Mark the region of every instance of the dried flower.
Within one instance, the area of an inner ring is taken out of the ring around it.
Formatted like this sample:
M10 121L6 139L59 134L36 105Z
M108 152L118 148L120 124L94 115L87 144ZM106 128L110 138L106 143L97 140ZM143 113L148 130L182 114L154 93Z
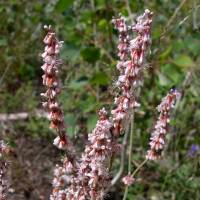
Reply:
M131 175L128 175L122 178L122 182L126 185L129 186L133 184L135 180Z
M50 126L51 128L56 130L59 136L54 140L54 145L61 149L67 149L69 144L68 139L65 132L65 127L63 113L59 104L57 100L57 97L60 92L59 80L58 76L59 70L59 66L61 63L61 61L58 56L63 43L62 41L58 41L55 34L51 28L51 26L44 26L44 27L48 32L44 39L45 48L44 52L42 56L44 63L42 67L44 74L42 77L43 79L43 85L47 88L46 92L41 94L45 99L45 100L42 104L44 108L48 111L48 117L51 122Z
M165 145L165 141L168 128L168 125L170 121L170 112L171 110L174 106L176 102L180 97L180 93L175 89L172 89L167 95L167 96L163 98L161 103L157 108L158 112L160 112L160 114L155 126L155 127L150 139L150 150L148 150L146 157L147 159L152 160L156 160L160 158Z

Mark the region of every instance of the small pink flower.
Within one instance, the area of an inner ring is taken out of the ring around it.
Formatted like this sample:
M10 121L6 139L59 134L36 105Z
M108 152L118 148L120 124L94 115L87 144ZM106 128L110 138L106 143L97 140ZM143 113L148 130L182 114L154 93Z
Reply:
M122 178L122 182L126 185L129 186L133 184L135 180L131 175L128 175Z

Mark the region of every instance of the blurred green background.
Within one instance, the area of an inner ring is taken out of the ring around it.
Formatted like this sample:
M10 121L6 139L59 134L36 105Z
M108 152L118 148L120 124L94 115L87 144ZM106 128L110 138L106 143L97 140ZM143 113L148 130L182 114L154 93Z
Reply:
M63 89L60 98L65 114L65 119L68 125L68 133L78 145L82 146L87 135L94 127L97 119L96 114L97 110L103 106L109 109L113 107L113 95L115 91L113 84L118 73L115 68L117 61L117 44L118 36L111 23L112 17L121 13L126 16L129 22L136 16L141 14L147 8L154 12L152 32L152 45L148 54L144 76L144 83L140 93L141 109L136 115L136 124L134 138L134 148L133 159L136 164L142 161L148 148L148 141L157 114L155 108L170 88L174 86L182 91L183 96L174 113L164 159L157 163L151 162L146 165L138 175L138 180L130 189L128 199L133 200L190 200L200 200L200 157L198 153L191 157L188 152L192 144L200 145L200 81L200 2L196 0L151 0L142 0L40 0L29 1L25 0L0 0L0 53L1 57L0 68L0 114L26 112L30 114L27 120L0 121L0 137L6 139L16 152L12 162L11 182L14 192L10 199L47 199L51 188L51 178L52 168L62 154L51 145L54 134L48 127L50 123L45 119L38 118L36 114L41 107L40 93L45 90L41 83L42 69L41 71L42 60L40 56L44 47L42 40L45 34L42 26L50 23L64 44L61 54L63 61L61 76ZM108 195L107 199L121 199L124 187L121 181ZM114 167L114 173L119 166L119 161L117 158ZM37 165L32 162L31 156L37 156ZM38 171L37 176L34 171Z

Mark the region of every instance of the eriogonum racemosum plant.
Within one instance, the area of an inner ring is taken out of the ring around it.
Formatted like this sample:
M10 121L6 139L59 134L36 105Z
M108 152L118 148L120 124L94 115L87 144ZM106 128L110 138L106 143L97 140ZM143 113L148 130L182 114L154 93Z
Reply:
M48 112L51 123L50 127L56 130L58 137L54 140L54 144L60 149L65 150L66 154L62 161L62 166L56 165L54 172L53 189L50 199L53 200L103 200L108 188L111 184L112 176L110 170L113 160L113 154L117 151L121 151L120 145L117 140L122 134L126 128L127 124L131 122L131 116L135 109L140 107L137 90L142 82L142 72L144 68L145 58L148 48L151 42L150 33L153 13L146 9L144 14L138 17L135 24L128 26L125 18L121 16L117 19L113 19L112 21L119 34L118 54L119 58L117 65L119 72L119 76L115 84L119 92L114 101L115 107L110 114L103 108L99 110L98 116L98 120L94 129L88 136L88 141L80 158L78 158L74 150L75 149L66 134L62 110L57 98L60 91L59 74L59 69L61 62L59 58L59 53L62 43L57 38L55 33L50 26L44 26L47 30L47 34L44 40L45 45L45 49L42 55L44 62L42 69L44 70L43 83L46 87L46 92L41 94L45 99L43 106ZM169 121L169 114L177 99L180 95L177 90L171 90L158 107L160 115L151 138L150 149L147 153L146 159L131 175L131 165L128 173L122 180L127 187L133 183L135 179L134 175L147 160L155 160L159 158L164 147L165 136L167 132L167 128ZM130 153L132 150L132 145L130 145ZM125 194L124 199L127 199Z

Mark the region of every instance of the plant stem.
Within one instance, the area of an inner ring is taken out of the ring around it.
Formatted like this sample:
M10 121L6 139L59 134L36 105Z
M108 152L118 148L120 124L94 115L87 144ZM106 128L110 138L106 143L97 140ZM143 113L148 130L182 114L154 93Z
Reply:
M118 172L112 180L111 183L112 186L114 186L118 181L121 177L123 173L124 169L125 162L126 156L126 149L128 141L129 131L130 122L128 122L125 133L122 145L121 155L120 162L120 168Z
M130 138L129 149L129 153L128 168L128 172L130 175L131 171L131 165L132 155L133 141L134 127L134 111L133 109L131 116L131 123Z
M125 188L124 197L123 195L123 200L126 200L128 192L128 186L126 186Z
M134 177L136 174L141 168L142 166L143 168L143 166L148 160L149 159L145 159L135 170L132 174L131 176Z
M136 174L143 166L148 160L149 159L145 159L134 171L131 176L134 177ZM126 200L128 192L129 186L126 186L125 188L124 197L123 195L123 200Z
M131 167L132 153L133 142L134 126L134 110L132 110L131 117L131 125L130 136L129 151L128 167L128 174L131 174L131 169L132 165ZM123 198L123 200L126 200L128 192L128 188L130 187L126 186Z

